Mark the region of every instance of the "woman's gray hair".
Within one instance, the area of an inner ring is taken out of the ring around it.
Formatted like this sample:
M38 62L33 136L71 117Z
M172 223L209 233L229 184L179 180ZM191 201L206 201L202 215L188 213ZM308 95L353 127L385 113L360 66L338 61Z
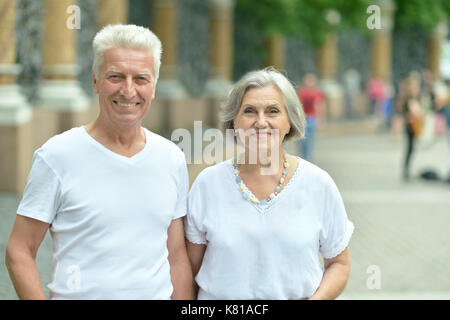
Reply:
M278 89L282 95L284 104L286 108L291 128L289 132L285 137L283 142L293 139L304 138L306 121L304 111L294 87L288 79L281 73L272 67L249 72L242 77L233 87L228 94L222 106L220 113L220 119L222 130L234 129L234 120L240 109L244 95L249 89L266 87L272 85Z
M161 42L155 34L147 28L134 25L107 25L98 32L94 38L93 43L94 60L92 68L96 78L98 78L100 65L103 63L104 52L109 49L121 47L136 49L143 49L151 51L153 56L156 81L159 76L159 71L161 63L161 59L162 47Z

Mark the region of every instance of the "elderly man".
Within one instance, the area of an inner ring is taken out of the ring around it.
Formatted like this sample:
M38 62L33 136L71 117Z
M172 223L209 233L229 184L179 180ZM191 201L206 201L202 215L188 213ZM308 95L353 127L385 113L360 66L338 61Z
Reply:
M93 123L71 129L50 139L34 153L32 167L7 248L6 263L18 296L23 299L46 299L34 258L48 228L53 239L53 268L52 281L48 286L51 299L189 299L193 298L192 273L185 247L182 218L186 212L186 200L188 189L188 175L184 155L176 145L141 126L143 118L148 111L154 96L160 66L161 42L149 29L132 25L116 25L103 28L93 40L94 57L93 74L95 92L99 97L100 113Z

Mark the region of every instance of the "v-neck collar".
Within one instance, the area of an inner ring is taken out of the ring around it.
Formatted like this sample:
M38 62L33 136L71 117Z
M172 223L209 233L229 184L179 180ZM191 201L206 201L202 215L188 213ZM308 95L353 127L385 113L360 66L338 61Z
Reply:
M80 126L79 128L82 133L87 139L88 142L98 150L108 156L116 159L123 162L130 163L130 164L135 163L145 156L148 151L150 147L149 141L150 137L149 131L143 128L146 140L144 148L134 155L130 157L125 156L117 153L109 149L95 139L89 134L84 126Z
M231 180L235 189L235 192L238 192L241 200L246 202L250 205L254 207L258 212L264 214L268 212L272 208L274 204L280 201L284 196L284 195L288 193L298 176L301 168L301 163L302 159L296 156L297 159L299 159L297 167L294 173L285 186L274 198L268 201L266 205L256 204L243 198L242 193L239 189L236 180L236 175L234 172L233 159L228 160L228 170L230 174ZM256 198L252 192L241 178L244 188L244 192L246 192L252 197Z

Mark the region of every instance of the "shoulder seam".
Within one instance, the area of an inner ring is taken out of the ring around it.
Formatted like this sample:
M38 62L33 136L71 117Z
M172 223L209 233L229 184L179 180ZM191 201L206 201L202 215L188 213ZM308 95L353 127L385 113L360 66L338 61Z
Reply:
M62 179L60 177L48 162L44 157L38 154L35 155L39 157L40 157L47 166L53 173L56 177L57 178L60 185L62 184Z

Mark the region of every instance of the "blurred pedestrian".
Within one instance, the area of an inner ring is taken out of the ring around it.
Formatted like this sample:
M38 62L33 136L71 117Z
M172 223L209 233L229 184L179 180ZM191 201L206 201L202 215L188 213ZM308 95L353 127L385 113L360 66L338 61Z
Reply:
M448 158L447 175L446 182L450 183L450 82L447 87L447 91L445 97L446 98L437 97L437 109L440 114L444 117L445 121L447 137L448 147Z
M393 87L388 85L384 85L383 89L384 91L383 96L381 100L381 110L383 130L385 128L391 128L392 124L392 119L394 115L394 110L393 106L394 102L394 89Z
M302 157L306 160L311 161L313 156L314 141L319 117L323 112L324 108L324 95L321 89L317 85L317 77L312 73L308 73L303 78L303 83L301 87L297 89L297 94L302 104L306 118L306 123L305 137L300 140L300 144Z
M360 77L360 73L355 69L351 68L351 69L346 70L343 76L343 82L345 90L346 104L346 114L348 118L353 118L357 112L358 106L358 98L360 94L360 84L361 80Z
M442 109L443 114L445 115L447 127L447 132L448 152L448 164L447 177L446 182L450 183L450 94L448 100L447 98L447 103Z
M403 180L409 180L410 176L410 164L417 138L421 133L423 129L423 116L420 101L420 79L414 75L410 75L407 79L402 80L399 86L399 92L396 101L397 112L401 113L403 115L405 126L406 142L406 149L403 164Z
M421 84L421 90L420 97L422 109L427 112L434 112L437 110L436 99L436 94L434 88L434 80L433 75L429 69L423 69L421 75L422 79Z
M385 92L385 86L383 80L382 80L378 78L372 78L369 82L368 87L368 91L370 100L369 107L369 114L372 115L377 115L379 116L381 112L381 105Z

